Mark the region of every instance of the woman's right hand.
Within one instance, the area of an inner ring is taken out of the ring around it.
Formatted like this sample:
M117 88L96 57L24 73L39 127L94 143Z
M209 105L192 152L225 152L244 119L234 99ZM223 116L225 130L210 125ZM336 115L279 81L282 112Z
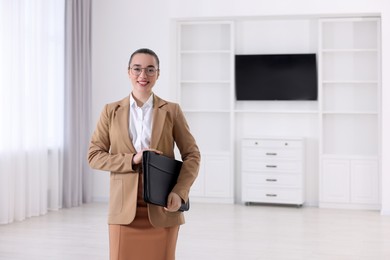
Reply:
M162 154L164 153L160 151L155 149L145 148L147 149L144 149L138 152L133 156L133 160L132 161L133 165L136 165L141 163L142 161L142 155L144 151L152 151L158 154Z

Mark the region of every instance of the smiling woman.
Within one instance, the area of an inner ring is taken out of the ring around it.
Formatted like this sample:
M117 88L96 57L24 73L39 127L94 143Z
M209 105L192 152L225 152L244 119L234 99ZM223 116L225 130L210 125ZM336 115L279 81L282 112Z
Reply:
M64 1L37 0L37 1L20 0L18 1L0 1L0 120L1 124L0 131L0 224L8 223L22 220L29 217L45 214L50 208L59 209L61 201L59 200L61 175L59 155L59 149L62 145L63 100L64 70Z
M108 220L109 226L109 237L110 259L174 260L179 229L180 225L184 224L184 215L179 209L182 203L188 201L190 188L197 176L200 162L200 152L179 104L164 100L156 95L152 91L159 76L159 59L155 52L146 48L135 50L130 58L128 68L128 76L131 82L131 93L122 100L105 105L91 139L88 155L88 160L92 168L110 172L110 191ZM177 182L166 199L166 207L146 203L143 198L144 172L142 165L142 153L147 150L173 158L175 145L181 155L182 165Z

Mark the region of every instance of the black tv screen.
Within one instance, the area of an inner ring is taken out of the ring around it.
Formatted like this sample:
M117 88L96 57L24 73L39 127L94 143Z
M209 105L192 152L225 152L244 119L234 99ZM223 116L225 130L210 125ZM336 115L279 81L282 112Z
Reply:
M312 53L308 54L267 54L245 55L235 55L235 87L237 100L317 100L317 71L316 54Z

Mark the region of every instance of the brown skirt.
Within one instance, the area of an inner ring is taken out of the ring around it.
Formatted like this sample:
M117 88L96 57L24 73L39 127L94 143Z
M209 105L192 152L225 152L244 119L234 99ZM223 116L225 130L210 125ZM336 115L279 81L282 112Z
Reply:
M149 220L147 206L142 197L142 174L139 174L140 178L139 179L137 203L136 215L134 221L128 225L117 225L109 224L109 231L110 260L174 260L175 258L176 244L179 230L179 226L164 228L156 228L152 226Z

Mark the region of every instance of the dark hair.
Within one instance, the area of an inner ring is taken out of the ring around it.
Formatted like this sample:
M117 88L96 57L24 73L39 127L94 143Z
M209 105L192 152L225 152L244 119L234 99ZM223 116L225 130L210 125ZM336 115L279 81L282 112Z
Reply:
M153 51L147 48L143 48L139 49L132 53L132 55L130 57L128 65L128 69L130 69L130 65L134 55L139 54L147 54L153 56L156 60L158 68L159 68L160 64L159 63L159 59L156 53Z

